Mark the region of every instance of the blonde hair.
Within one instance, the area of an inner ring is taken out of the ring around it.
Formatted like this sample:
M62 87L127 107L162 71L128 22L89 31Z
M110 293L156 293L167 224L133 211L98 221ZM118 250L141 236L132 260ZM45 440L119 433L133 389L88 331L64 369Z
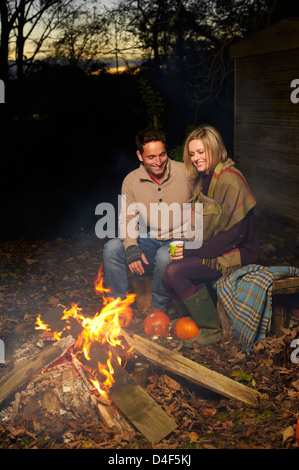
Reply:
M220 162L224 163L227 159L227 152L223 141L221 136L217 130L211 126L206 125L202 125L192 131L186 139L184 147L183 156L183 160L185 165L185 169L188 179L195 180L198 176L198 171L195 167L191 160L189 153L189 143L193 140L200 139L202 142L207 155L207 168L205 172L207 174L214 170L218 163Z

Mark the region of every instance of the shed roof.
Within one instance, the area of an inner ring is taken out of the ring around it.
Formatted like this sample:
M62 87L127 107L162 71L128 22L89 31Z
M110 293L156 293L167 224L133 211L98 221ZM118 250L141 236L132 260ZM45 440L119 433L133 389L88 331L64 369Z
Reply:
M257 55L262 54L299 48L299 18L286 18L251 36L233 45L230 49L230 57L234 58Z

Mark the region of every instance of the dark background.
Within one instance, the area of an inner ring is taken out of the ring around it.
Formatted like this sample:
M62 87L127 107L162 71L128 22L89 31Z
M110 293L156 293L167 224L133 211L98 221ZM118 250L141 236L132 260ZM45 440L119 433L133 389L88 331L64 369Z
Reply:
M104 71L98 75L88 75L78 67L55 66L42 62L21 80L8 80L5 84L5 104L0 105L1 122L0 160L1 194L1 240L21 238L30 239L42 239L75 236L83 232L94 233L94 227L99 217L95 215L95 207L101 202L110 202L116 206L122 180L127 173L138 166L134 139L137 132L150 124L146 106L138 87L138 80L142 77L158 93L163 102L163 111L159 117L159 123L167 138L169 155L172 159L177 155L175 151L183 142L189 127L204 123L217 127L224 139L230 157L233 158L234 138L234 93L233 72L226 78L221 94L198 107L190 97L190 88L184 76L169 70L163 71L157 76L150 62L144 63L142 69L136 73L111 74ZM271 23L287 16L296 16L295 2L279 2L275 15L271 10ZM224 56L225 60L230 61L228 49ZM265 26L266 20L259 25L259 30ZM246 34L250 35L250 27Z
M8 113L1 138L1 194L2 209L1 238L34 238L68 237L84 231L93 231L98 218L94 213L96 205L103 201L117 204L117 196L120 192L122 180L127 173L139 165L135 144L135 135L142 128L147 127L149 123L142 99L137 89L138 76L124 73L117 75L105 73L99 76L88 76L79 70L75 71L65 68L37 72L21 86L16 80L6 85L6 107ZM162 128L167 138L169 157L175 158L174 150L183 143L188 125L194 121L194 108L182 94L170 95L167 91L167 84L162 81L161 94L165 103L165 109L161 115ZM198 115L196 124L203 122L216 126L222 133L230 155L233 157L233 95L225 103L217 102L203 106Z

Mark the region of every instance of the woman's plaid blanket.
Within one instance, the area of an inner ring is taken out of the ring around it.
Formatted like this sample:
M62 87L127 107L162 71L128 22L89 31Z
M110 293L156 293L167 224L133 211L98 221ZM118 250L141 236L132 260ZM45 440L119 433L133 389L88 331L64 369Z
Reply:
M235 330L236 337L238 337L243 349L247 351L251 350L254 343L264 338L271 325L272 307L272 287L274 281L283 278L293 276L299 276L299 269L294 267L284 266L277 266L265 267L260 265L253 264L242 267L229 276L220 278L215 285L217 289L217 294L223 305L230 320L231 325Z

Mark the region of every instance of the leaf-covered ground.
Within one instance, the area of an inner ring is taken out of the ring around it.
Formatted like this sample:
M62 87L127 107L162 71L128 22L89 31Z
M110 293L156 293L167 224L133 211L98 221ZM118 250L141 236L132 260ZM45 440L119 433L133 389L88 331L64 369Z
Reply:
M270 337L256 345L253 354L245 355L234 338L230 337L213 347L185 349L177 338L162 344L211 369L258 390L264 397L255 409L239 401L226 398L194 385L177 376L148 363L146 376L142 384L146 390L166 412L170 414L179 427L166 438L152 448L160 449L298 449L299 445L296 439L296 427L299 416L299 364L291 360L291 342L298 332L285 329L285 334L279 338ZM74 239L58 239L50 241L29 241L19 240L0 243L0 337L5 343L5 364L0 364L1 377L13 365L14 353L40 334L34 327L38 314L58 303L68 306L73 302L77 303L87 315L93 316L100 308L99 298L94 291L94 281L102 261L103 242L90 235ZM83 415L79 413L72 419L41 407L36 407L27 413L19 412L9 420L0 420L0 448L77 449L147 449L152 447L139 432L115 434L96 417L92 409L86 409ZM130 329L143 336L142 319L134 309L135 317ZM11 404L4 405L12 408L15 397L11 396Z

